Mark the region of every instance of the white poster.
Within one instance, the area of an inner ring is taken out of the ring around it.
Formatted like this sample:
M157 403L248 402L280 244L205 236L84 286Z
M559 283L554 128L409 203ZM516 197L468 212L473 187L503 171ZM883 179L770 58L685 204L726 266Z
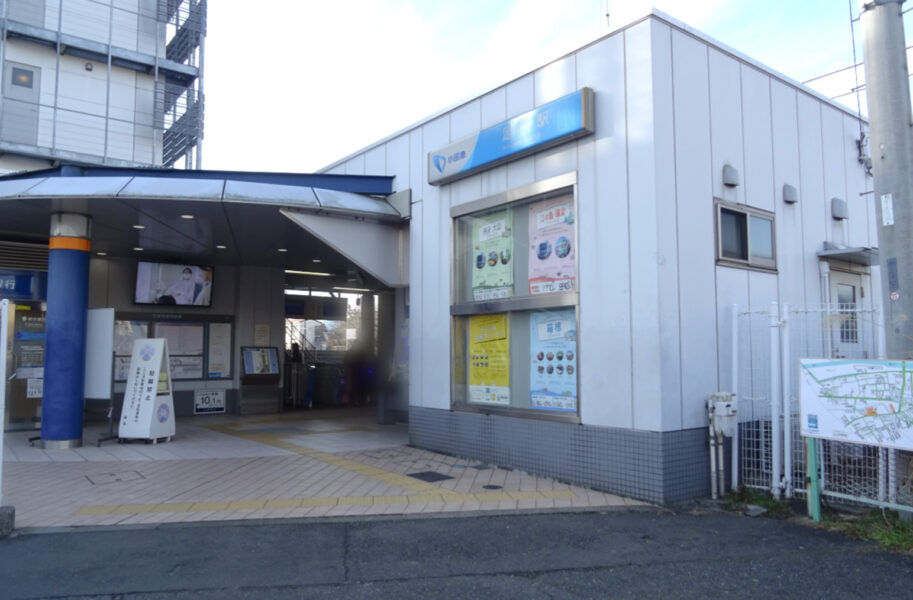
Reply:
M185 379L203 379L203 356L170 356L171 377L176 380Z
M227 378L231 376L231 323L211 323L209 327L209 341L208 374L208 378Z
M268 346L270 338L270 328L269 324L256 324L254 332L254 346Z
M166 339L139 339L135 341L128 374L122 411L119 426L118 437L125 439L156 439L173 437L175 430L175 426L171 379L168 366L168 347Z
M155 323L155 334L157 338L167 338L170 355L192 355L203 356L204 325L199 323Z
M27 389L26 398L43 398L43 378L28 378L27 381Z

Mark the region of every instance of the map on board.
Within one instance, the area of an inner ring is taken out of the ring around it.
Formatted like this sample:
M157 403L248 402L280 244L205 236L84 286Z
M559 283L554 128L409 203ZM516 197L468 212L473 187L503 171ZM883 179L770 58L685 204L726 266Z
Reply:
M800 359L800 428L803 436L866 444L900 449L913 450L913 362L899 361Z

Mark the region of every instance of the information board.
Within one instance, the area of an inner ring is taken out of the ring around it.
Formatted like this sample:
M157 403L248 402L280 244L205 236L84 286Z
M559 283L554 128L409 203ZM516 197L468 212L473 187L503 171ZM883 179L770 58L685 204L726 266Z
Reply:
M225 394L225 390L196 390L194 393L194 414L221 413L226 412Z
M175 426L171 379L169 370L168 349L167 339L139 339L135 340L129 368L121 417L119 424L118 437L125 439L152 439L171 438L175 433Z
M908 450L913 450L913 362L900 361L800 359L800 428L803 436Z

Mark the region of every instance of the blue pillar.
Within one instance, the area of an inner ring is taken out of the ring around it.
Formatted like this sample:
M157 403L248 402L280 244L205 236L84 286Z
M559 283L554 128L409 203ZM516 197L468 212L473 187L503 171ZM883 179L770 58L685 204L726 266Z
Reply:
M41 443L42 447L61 448L80 446L82 442L87 313L88 305L90 219L86 215L56 214L51 217L51 231L49 249L44 386L41 415Z

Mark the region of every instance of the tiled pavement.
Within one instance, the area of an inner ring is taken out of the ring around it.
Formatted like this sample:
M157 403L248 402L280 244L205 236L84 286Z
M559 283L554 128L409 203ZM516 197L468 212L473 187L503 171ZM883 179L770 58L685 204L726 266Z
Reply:
M3 504L16 506L16 529L64 526L124 525L168 522L530 509L627 507L642 506L641 502L561 483L549 479L409 447L406 425L377 425L372 412L351 410L314 411L255 417L224 415L178 419L175 439L157 444L107 442L96 448L95 441L106 432L103 426L89 426L84 433L85 447L65 450L42 450L27 443L37 432L7 432L4 439Z

